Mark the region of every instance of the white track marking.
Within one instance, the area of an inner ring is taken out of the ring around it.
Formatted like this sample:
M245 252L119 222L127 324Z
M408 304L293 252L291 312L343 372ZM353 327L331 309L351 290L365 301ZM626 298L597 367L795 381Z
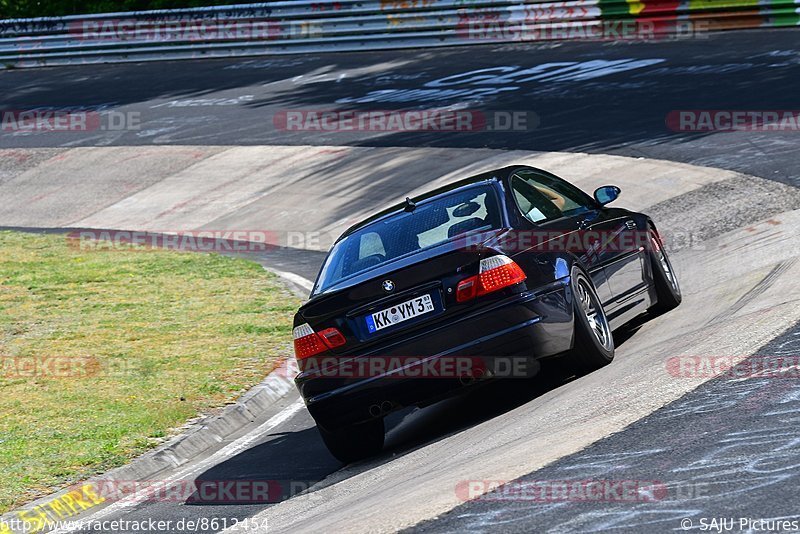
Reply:
M296 284L310 292L313 288L313 282L301 276L294 273L284 271L280 271L275 269L269 268L268 270L285 279L291 282Z

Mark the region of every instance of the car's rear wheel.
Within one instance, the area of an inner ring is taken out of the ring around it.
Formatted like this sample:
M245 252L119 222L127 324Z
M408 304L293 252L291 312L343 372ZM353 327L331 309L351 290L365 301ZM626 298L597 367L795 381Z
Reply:
M662 313L674 309L681 303L682 297L677 277L668 256L658 235L652 227L649 231L649 254L652 267L655 288L657 296L657 303L649 309L656 313Z
M593 284L588 276L576 266L572 268L571 279L571 287L574 312L574 346L569 356L572 363L578 372L589 372L610 363L614 357L615 346L609 322Z
M348 426L332 431L318 425L319 431L326 446L334 457L346 464L375 455L383 449L385 431L383 419L376 419L367 422Z

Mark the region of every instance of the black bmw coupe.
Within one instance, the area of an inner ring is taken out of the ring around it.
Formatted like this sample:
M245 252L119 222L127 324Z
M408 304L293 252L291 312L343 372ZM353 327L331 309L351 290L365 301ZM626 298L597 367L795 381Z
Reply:
M348 229L333 245L320 271L309 299L295 315L293 337L300 372L295 380L330 452L346 463L381 451L384 439L384 416L398 409L429 404L461 392L485 380L530 375L537 367L538 359L566 357L577 373L585 373L612 362L615 348L611 332L645 312L660 313L676 307L681 301L679 284L654 222L646 215L608 206L621 192L616 186L602 186L591 196L547 171L525 166L511 166L467 178L391 207Z

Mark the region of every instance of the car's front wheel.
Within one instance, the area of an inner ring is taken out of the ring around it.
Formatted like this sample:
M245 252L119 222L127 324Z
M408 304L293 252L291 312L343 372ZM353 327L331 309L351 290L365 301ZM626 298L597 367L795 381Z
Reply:
M319 431L326 446L334 457L346 464L374 455L380 452L383 448L385 431L383 419L376 419L367 422L348 426L332 431L318 425Z
M589 372L610 363L614 357L615 346L609 322L593 284L588 276L580 268L574 266L571 273L571 287L574 312L574 344L569 357L577 372Z

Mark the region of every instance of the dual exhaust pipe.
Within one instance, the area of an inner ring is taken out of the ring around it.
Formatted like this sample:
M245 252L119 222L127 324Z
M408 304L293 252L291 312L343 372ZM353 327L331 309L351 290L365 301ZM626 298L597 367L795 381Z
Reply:
M378 404L374 404L369 407L369 413L371 417L378 418L386 415L392 411L395 407L393 402L387 400ZM459 377L459 380L462 385L467 386L472 384L483 378L488 378L492 376L492 372L486 372L482 369L478 369L469 375Z
M389 401L384 401L379 404L375 404L369 407L369 414L374 418L382 417L392 411L394 407L393 403Z
M467 386L473 384L479 380L483 378L488 378L492 376L492 373L479 368L475 370L468 375L459 377L459 381L463 386Z

